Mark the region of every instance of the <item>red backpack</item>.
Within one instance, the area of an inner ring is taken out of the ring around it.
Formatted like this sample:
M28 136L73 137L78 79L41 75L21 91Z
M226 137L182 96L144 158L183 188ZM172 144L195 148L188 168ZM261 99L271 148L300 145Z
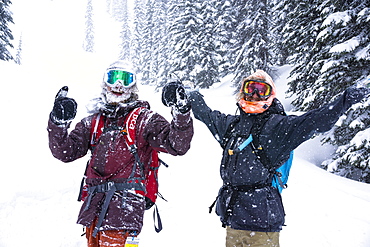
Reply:
M136 193L140 194L145 196L146 206L146 210L150 209L155 203L158 195L165 200L158 191L158 170L161 163L168 167L168 165L159 159L157 151L153 150L152 152L151 163L149 166L149 171L144 178L143 176L144 181L139 181L144 184L146 190L136 190ZM124 137L128 145L130 152L134 155L136 163L133 169L134 172L136 164L143 167L137 152L136 139L136 121L141 112L145 111L148 108L142 107L138 107L131 111L126 118L124 124L124 128L120 131L125 133ZM92 119L91 127L90 140L90 144L93 153L96 145L104 129L105 117L101 114L95 114ZM79 196L78 201L84 201L88 195L87 191L88 191L87 185L84 185L84 179L83 179ZM162 228L161 221L159 216L157 206L152 214L155 220L157 217L158 224L158 228L155 224L155 229L158 233Z

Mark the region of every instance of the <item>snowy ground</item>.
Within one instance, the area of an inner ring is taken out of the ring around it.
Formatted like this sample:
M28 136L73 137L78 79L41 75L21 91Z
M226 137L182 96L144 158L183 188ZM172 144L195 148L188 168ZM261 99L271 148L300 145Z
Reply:
M0 73L1 87L0 96L2 153L0 188L0 247L36 246L41 247L76 247L86 246L82 228L75 223L81 204L76 200L80 182L88 156L69 164L65 164L53 158L48 148L46 125L55 95L61 86L68 85L70 89L70 96L75 98L79 104L76 120L86 116L85 105L98 93L102 72L115 55L114 42L110 39L97 41L99 52L92 55L81 52L83 32L84 1L78 2L70 0L40 0L30 1L13 1L17 27L15 36L23 35L23 66L18 66L0 61ZM312 140L297 149L288 187L282 194L286 210L286 226L281 233L281 247L370 247L370 185L356 182L333 175L313 165L330 154L330 148L319 146L318 140ZM140 247L224 246L225 232L215 214L208 214L208 207L214 200L221 182L219 176L220 147L202 123L195 121L195 134L190 151L184 157L173 157L162 154L161 158L169 164L170 168L160 168L160 191L169 202L158 201L164 229L160 234L155 233L151 210L146 213ZM211 89L202 91L209 105L226 113L235 113L236 105L229 84L225 83ZM150 87L140 86L140 97L150 102L153 109L170 119L170 110L161 104L160 95ZM281 99L288 110L290 101L284 99L285 78L290 67L283 67L281 77L276 80ZM107 26L97 23L97 32L102 37L111 37L113 24ZM107 24L110 20L106 16L100 15ZM74 8L64 8L68 4L74 4Z

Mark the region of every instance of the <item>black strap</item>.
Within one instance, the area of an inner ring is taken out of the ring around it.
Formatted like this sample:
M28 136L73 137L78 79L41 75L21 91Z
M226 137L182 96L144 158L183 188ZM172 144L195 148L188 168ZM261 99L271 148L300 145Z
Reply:
M158 233L163 229L161 219L159 213L158 208L156 204L154 204L153 217L155 231ZM156 223L157 221L157 225Z
M267 112L264 114L258 115L254 120L254 121L253 125L251 129L251 133L253 138L252 142L252 146L253 150L257 156L257 157L266 168L270 163L271 163L266 153L259 140L260 135L264 126L271 115Z
M116 191L115 185L113 183L111 190L106 193L105 198L100 214L99 213L98 221L94 229L93 233L93 237L97 237L96 236L103 221L105 217L106 213L108 209L109 204L113 196L115 191Z
M240 120L240 116L237 116L229 125L227 128L225 133L221 141L220 142L221 147L224 149L225 149L227 144L229 140L232 135L233 130L235 126Z
M213 208L215 205L220 195L219 194L209 208L209 213L211 213L213 209Z
M77 201L79 201L79 203L82 199L82 195L85 182L85 176L84 176L81 181L79 193Z

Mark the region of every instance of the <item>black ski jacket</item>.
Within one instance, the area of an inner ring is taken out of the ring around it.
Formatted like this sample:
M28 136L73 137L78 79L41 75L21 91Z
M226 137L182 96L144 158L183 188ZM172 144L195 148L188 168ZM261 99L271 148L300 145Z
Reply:
M291 151L310 138L316 133L325 132L331 129L339 118L351 105L360 101L370 90L358 89L351 87L346 90L336 101L306 113L300 116L290 115L291 116L282 115L283 108L280 102L276 99L266 112L259 114L248 114L240 110L240 115L226 115L218 111L209 109L200 93L195 91L190 93L192 108L195 118L205 123L216 139L224 149L220 169L220 173L224 184L219 192L216 208L216 212L219 216L224 226L229 226L234 229L267 232L279 232L284 224L285 214L280 193L277 189L271 186L272 173L270 171L274 170L283 164ZM237 148L250 134L252 126L262 114L267 115L267 120L260 131L259 141L266 152L269 164L262 164L253 151L250 144L240 152L230 156L227 150ZM234 124L234 128L230 128L230 124Z

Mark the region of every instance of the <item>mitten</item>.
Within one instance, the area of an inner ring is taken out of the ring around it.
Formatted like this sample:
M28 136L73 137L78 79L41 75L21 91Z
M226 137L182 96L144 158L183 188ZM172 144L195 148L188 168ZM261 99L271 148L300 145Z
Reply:
M168 83L163 87L162 94L162 103L166 106L170 107L174 107L175 109L181 113L186 113L191 110L191 105L189 101L184 87L182 83L181 82L176 80L177 81L172 81Z
M60 89L55 98L54 105L54 106L51 113L50 114L50 118L52 122L58 125L65 124L71 121L75 118L77 109L77 104L75 100L71 98L66 97L68 92L68 88L69 87L65 86Z

